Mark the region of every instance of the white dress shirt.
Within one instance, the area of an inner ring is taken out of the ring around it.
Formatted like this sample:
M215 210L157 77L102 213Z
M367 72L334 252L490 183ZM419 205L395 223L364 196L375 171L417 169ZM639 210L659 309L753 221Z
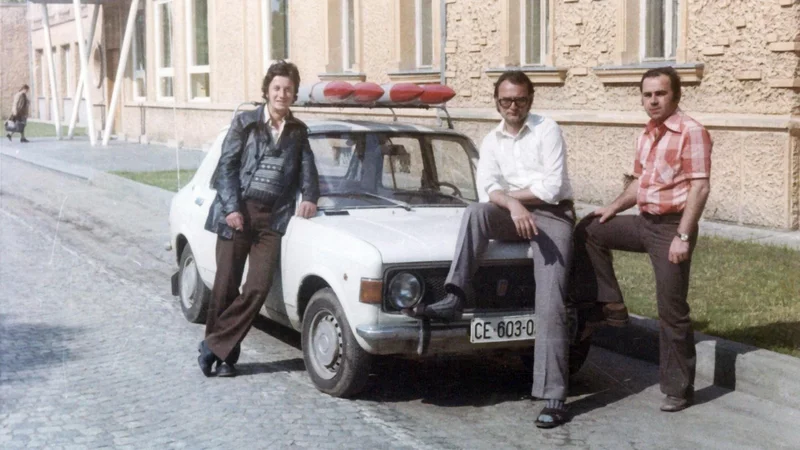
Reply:
M285 118L279 122L277 128L273 126L273 121L265 110L265 122L267 127L271 134L272 139L272 143L277 145L282 134L284 127L286 121Z
M505 131L505 121L503 121L485 137L481 145L477 174L477 182L480 201L487 202L489 192L497 190L507 191L528 189L534 195L545 203L556 204L563 200L571 200L573 195L567 171L566 147L560 128L556 122L549 118L530 113L519 133L515 137Z

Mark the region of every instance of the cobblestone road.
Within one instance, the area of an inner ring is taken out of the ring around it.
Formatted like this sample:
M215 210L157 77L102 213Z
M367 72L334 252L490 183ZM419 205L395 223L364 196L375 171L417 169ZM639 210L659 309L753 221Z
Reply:
M204 378L196 367L196 345L202 337L203 327L185 322L175 299L169 295L169 276L176 266L172 255L161 248L167 239L166 211L159 205L146 206L129 200L123 192L106 192L80 181L3 158L0 165L0 448L287 448L531 448L535 447L614 448L737 447L742 448L791 447L800 442L799 413L761 400L705 385L698 393L700 404L678 415L659 414L656 367L595 348L584 371L576 377L570 400L576 419L560 429L543 432L532 427L534 413L542 406L529 400L529 376L517 362L491 359L444 359L422 362L386 360L378 367L369 389L357 400L334 399L315 390L305 372L297 334L262 320L245 341L240 365L242 376L231 379Z

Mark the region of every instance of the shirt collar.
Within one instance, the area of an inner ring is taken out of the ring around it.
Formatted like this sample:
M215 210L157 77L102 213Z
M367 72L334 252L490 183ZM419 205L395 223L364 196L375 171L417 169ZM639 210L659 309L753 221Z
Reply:
M529 113L525 121L518 134L515 136L510 135L509 133L505 131L505 119L501 120L501 121L497 127L495 127L494 131L498 138L502 137L517 138L521 137L526 131L531 129L531 118L532 114Z
M682 128L683 118L684 114L680 108L676 108L672 115L667 118L662 124L668 129L673 132L680 133ZM653 131L657 126L655 122L651 119L646 126L646 132L649 133Z

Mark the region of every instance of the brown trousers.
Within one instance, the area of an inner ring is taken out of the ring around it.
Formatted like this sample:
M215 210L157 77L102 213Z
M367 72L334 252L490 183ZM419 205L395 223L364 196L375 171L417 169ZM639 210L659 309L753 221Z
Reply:
M243 340L260 311L272 284L272 277L276 266L280 248L281 236L270 230L270 208L258 202L245 201L242 213L244 217L244 231L235 233L231 240L218 237L216 247L216 255L217 267L206 324L205 339L207 345L218 358L225 360L234 347ZM249 255L249 267L246 281L239 293L245 265Z
M676 234L680 218L679 214L657 216L644 213L640 215L618 215L601 225L595 216L581 220L575 231L575 251L573 293L578 301L622 302L623 298L614 270L611 250L648 253L655 274L657 302L660 328L660 387L663 394L684 398L693 394L696 362L696 353L689 306L687 299L690 275L690 259L677 265L668 260L670 246ZM696 239L691 241L691 250L695 247Z

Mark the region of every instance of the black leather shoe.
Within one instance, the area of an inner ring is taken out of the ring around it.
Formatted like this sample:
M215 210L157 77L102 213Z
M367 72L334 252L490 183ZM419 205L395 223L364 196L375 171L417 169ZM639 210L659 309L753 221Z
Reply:
M417 318L426 318L434 320L439 320L449 322L460 320L463 314L463 301L457 294L449 293L443 299L430 305L419 304L414 308L405 308L402 312L410 317Z
M25 138L23 138L19 141L22 143L27 143L30 141Z
M198 350L199 354L197 360L198 360L198 364L203 374L207 377L212 376L212 369L214 364L218 359L214 353L209 349L205 342L206 341L201 341L199 345Z
M233 377L237 375L237 371L234 365L223 362L217 365L216 373L218 377Z

